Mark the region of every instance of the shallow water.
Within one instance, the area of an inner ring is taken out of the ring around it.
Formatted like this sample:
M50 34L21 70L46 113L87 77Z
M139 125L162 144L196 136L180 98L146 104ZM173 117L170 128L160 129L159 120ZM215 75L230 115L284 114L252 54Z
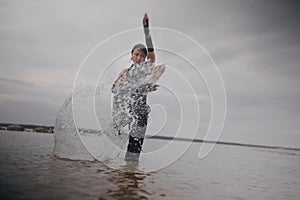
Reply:
M52 134L46 134L4 131L0 131L0 191L1 199L300 199L300 151L275 150L234 146L218 145L209 156L202 160L196 158L201 144L196 143L177 161L166 168L153 172L144 172L137 166L131 165L132 173L113 169L99 162L79 161L73 161L58 159L52 156L54 142ZM146 139L145 144L145 151L163 144L167 141Z

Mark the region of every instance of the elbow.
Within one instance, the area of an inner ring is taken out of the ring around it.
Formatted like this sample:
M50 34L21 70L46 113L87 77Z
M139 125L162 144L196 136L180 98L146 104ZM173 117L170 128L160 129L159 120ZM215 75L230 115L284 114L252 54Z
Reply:
M149 56L148 54L148 60L149 58L151 63L155 63L155 55L153 51L152 52L148 52Z
M155 58L150 58L150 62L153 63L155 63Z

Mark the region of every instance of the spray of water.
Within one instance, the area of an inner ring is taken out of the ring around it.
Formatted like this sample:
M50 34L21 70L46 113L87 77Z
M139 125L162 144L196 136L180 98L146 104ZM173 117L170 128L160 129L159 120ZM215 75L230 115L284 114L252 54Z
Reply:
M129 134L143 139L145 131L141 130L139 132L138 117L142 114L148 115L150 108L147 104L145 99L149 92L155 91L159 87L155 83L165 70L165 65L160 65L156 66L148 61L138 64L133 64L128 70L126 74L118 84L109 89L112 84L100 84L95 88L87 85L77 87L69 98L67 98L57 117L55 128L55 144L54 153L56 157L77 160L94 160L115 162L123 160L126 149ZM108 99L112 99L112 108L108 108ZM94 107L88 106L91 102L95 103ZM111 98L106 97L111 96Z

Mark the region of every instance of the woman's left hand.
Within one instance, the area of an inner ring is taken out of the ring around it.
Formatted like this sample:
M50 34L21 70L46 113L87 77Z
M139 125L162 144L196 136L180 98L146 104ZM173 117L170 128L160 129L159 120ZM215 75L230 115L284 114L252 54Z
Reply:
M149 27L149 19L147 13L144 14L143 23L144 29L144 33L147 34L150 32Z
M151 83L147 83L149 84L144 84L142 87L144 92L152 92L157 90L159 86L159 85Z

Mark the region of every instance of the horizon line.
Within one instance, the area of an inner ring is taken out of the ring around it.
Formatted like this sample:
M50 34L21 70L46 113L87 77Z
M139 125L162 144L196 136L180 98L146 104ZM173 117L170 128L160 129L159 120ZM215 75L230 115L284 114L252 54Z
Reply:
M146 135L145 138L154 139L170 140L174 140L186 142L205 143L209 143L225 145L237 146L252 147L259 148L272 149L291 150L300 151L300 148L292 147L275 146L267 145L252 144L246 143L233 142L217 141L207 140L199 139L181 138L174 137L168 136L162 136L150 135Z

